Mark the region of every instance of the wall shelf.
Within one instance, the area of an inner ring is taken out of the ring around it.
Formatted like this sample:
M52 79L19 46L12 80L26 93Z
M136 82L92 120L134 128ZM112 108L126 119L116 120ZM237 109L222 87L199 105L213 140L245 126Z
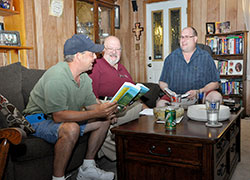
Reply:
M12 50L26 50L24 49L30 50L28 49L33 49L33 47L25 46L10 46L0 45L0 50L7 50L5 51Z
M15 11L8 9L0 8L0 16L8 16L15 15L21 13L19 11Z

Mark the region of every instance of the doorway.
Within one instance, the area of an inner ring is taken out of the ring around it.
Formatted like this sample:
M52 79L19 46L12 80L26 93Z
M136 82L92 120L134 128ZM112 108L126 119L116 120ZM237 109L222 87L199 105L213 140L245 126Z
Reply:
M161 73L164 61L165 58L174 50L179 47L179 38L181 31L181 29L187 26L187 0L172 0L170 1L158 2L146 4L146 29L147 27L146 35L147 41L146 47L147 69L147 82L158 83Z

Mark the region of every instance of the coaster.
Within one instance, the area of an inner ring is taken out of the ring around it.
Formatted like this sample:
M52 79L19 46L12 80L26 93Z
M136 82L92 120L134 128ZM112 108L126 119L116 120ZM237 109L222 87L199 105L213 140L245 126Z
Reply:
M222 127L223 124L220 122L215 123L217 124L212 124L207 122L204 124L208 127Z

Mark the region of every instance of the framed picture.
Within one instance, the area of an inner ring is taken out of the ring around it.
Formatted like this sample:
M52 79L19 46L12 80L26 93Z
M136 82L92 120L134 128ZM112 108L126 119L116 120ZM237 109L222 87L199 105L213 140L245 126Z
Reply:
M119 5L115 5L114 9L115 11L115 27L116 29L120 29L120 6Z
M209 34L214 34L215 32L215 23L213 22L207 22L206 25L206 33Z
M0 0L0 7L6 9L11 9L12 5L13 1L12 3L12 0Z
M20 35L18 31L0 31L0 45L18 46L20 46L21 45L20 40Z

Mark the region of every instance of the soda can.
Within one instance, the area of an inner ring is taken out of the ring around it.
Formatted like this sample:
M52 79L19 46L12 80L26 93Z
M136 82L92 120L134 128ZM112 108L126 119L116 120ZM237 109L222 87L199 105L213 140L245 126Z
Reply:
M166 109L165 114L165 119L166 117L165 125L165 129L168 130L175 130L176 128L176 112L175 107L171 106L170 106Z

